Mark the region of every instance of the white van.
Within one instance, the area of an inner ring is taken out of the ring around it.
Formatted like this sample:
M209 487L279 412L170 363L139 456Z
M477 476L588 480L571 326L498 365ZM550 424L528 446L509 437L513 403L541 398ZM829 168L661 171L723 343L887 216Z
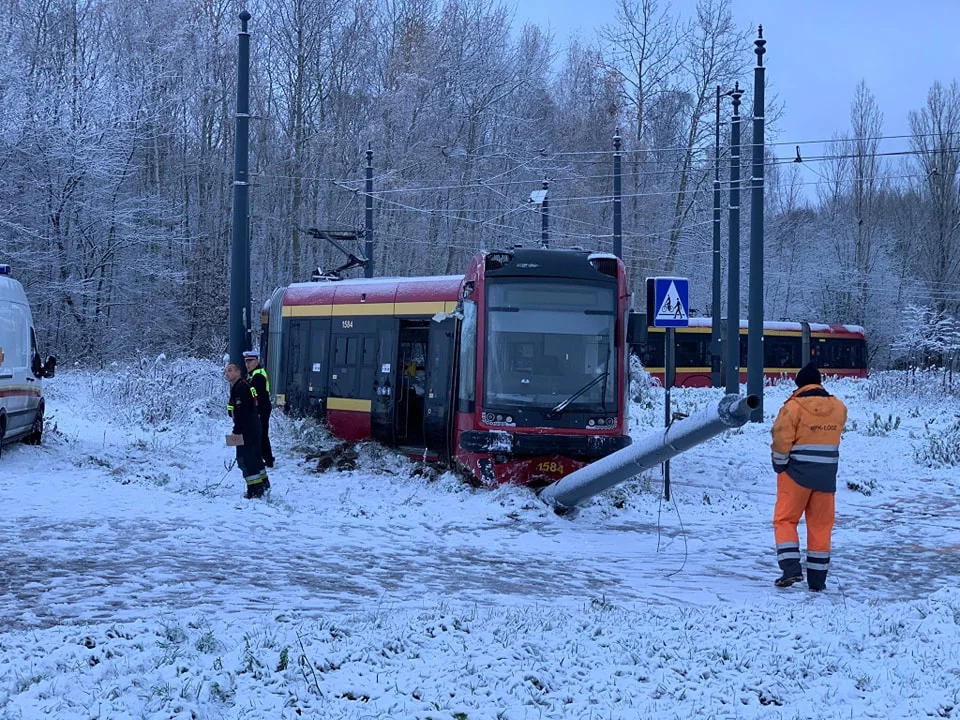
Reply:
M44 415L44 401L42 395L42 378L54 376L56 360L52 355L42 364L38 349L29 305L21 283L10 277L10 265L0 265L0 452L5 443L20 439L31 444L39 444L42 438Z

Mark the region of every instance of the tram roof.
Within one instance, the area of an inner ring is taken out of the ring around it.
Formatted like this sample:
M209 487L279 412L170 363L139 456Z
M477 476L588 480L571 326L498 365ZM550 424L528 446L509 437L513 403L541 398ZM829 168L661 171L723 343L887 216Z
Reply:
M296 306L377 303L402 303L452 301L458 300L464 275L450 276L362 278L301 283L295 283L288 286L284 294L283 303L285 307Z
M809 322L809 328L812 333L846 334L863 335L865 330L862 326L849 324L836 324ZM765 331L798 332L802 330L801 322L783 321L764 321L763 326ZM698 317L689 319L689 327L708 328L712 326L712 318L703 318ZM748 320L742 318L738 326L742 329L748 329Z

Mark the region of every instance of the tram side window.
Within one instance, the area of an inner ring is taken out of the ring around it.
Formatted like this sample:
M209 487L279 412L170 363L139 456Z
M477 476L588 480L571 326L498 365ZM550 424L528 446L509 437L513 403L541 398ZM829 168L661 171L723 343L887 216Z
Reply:
M818 343L818 360L817 364L819 368L837 368L842 367L840 353L836 342L832 342L825 339L820 339Z
M865 368L865 361L864 342L859 340L822 338L819 343L818 366L822 368L850 369Z
M357 362L358 338L351 336L338 336L335 341L334 356L334 365L338 367L347 367L355 365Z
M865 340L857 340L851 341L853 346L853 357L854 367L858 369L867 369L867 348Z
M640 361L644 368L663 368L665 363L664 352L665 333L647 333L647 343L634 347L639 350Z
M768 368L799 368L801 364L801 339L798 337L766 336L764 340L764 366Z
M377 344L376 337L366 336L363 338L362 357L361 364L364 366L376 365L376 358Z
M709 335L700 333L686 336L678 331L676 345L676 367L702 367L709 366L708 353Z

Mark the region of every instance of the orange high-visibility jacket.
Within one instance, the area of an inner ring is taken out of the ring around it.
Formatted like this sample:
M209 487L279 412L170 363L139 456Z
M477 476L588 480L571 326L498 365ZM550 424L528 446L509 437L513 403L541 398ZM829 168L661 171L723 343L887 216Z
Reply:
M827 492L835 492L840 439L847 417L847 410L842 401L831 395L820 385L805 385L794 392L781 408L772 428L772 460L775 471L784 472L797 484L810 489Z

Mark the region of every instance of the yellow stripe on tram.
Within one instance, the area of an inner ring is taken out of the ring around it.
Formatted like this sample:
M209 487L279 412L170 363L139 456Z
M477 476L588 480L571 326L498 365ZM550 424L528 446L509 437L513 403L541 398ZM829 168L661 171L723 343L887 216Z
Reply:
M371 412L372 404L371 400L329 397L327 401L327 410L338 410L362 412Z
M284 306L282 310L282 317L304 318L311 317L388 316L433 315L440 313L453 312L457 305L457 301L427 301L423 302L377 303L345 303L330 305L322 305Z

